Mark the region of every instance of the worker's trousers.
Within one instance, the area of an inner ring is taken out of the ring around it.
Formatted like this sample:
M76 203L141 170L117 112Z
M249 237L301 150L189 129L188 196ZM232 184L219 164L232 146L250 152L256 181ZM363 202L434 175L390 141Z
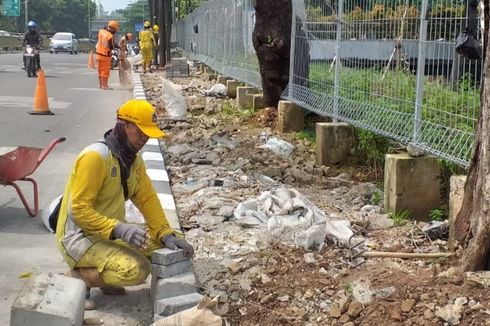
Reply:
M143 250L137 249L120 240L101 240L92 245L77 263L74 268L90 267L94 267L98 270L103 281L109 286L129 286L141 284L145 281L151 269L151 262L150 264L151 253L155 250L159 249L163 246L155 242L151 242L150 246Z

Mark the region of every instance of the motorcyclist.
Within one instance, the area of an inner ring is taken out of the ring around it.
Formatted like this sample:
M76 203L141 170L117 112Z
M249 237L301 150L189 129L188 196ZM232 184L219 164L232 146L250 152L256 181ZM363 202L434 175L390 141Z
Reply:
M37 24L33 21L29 21L27 26L27 30L24 35L23 42L23 46L29 45L34 48L37 49L42 45L43 41L43 40L40 34L37 29ZM40 62L40 55L38 52L35 56L37 67L39 69L41 69ZM24 55L23 60L24 68L22 69L26 69L26 59Z

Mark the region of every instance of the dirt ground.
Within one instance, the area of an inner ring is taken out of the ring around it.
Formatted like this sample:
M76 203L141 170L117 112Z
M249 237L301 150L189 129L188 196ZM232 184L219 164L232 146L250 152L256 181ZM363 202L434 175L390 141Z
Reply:
M315 165L315 143L300 133L279 134L275 128L275 111L238 110L231 99L207 97L203 94L217 82L193 68L192 77L171 80L182 87L187 105L186 121L170 121L162 96L161 78L165 75L159 71L142 75L147 96L159 111L161 125L166 133L167 165L180 219L188 240L195 246L194 270L203 294L213 297L219 295L227 320L234 325L490 325L488 289L482 283L454 276L451 267L457 266L459 257L431 259L389 259L370 258L357 268L350 267L350 250L329 239L321 250L311 251L294 245L294 237L301 227L283 228L279 234L273 234L263 227L246 228L237 224L232 212L241 201L257 197L265 191L281 186L296 189L333 220L347 220L363 235L369 250L407 252L448 252L447 241L439 239L430 240L422 231L423 222L406 221L400 225L372 227L374 219L386 222L387 215L382 214L382 191L378 174L353 159L338 166L327 167ZM296 147L288 158L258 146L265 144L261 134L285 140Z

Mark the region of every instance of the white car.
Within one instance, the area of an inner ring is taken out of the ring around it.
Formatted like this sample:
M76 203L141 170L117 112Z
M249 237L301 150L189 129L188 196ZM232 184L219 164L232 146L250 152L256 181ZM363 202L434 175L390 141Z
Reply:
M11 36L11 35L8 31L2 30L0 30L0 36Z
M50 42L50 46L49 53L65 52L69 52L71 54L78 54L78 41L76 38L75 34L67 32L58 32L51 38Z

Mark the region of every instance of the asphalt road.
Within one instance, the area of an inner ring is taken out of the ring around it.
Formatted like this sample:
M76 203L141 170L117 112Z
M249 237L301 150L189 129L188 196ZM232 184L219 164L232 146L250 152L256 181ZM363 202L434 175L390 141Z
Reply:
M20 54L0 55L0 147L28 146L35 147L45 147L55 138L66 137L66 142L59 144L48 156L32 175L39 185L39 200L40 210L45 209L53 198L62 193L70 170L76 156L85 146L99 139L115 122L115 112L121 103L130 98L130 92L121 88L118 83L117 71L112 71L110 85L116 89L109 91L99 90L96 71L87 69L87 54L74 55L42 53L41 62L46 74L46 84L50 108L54 115L50 116L34 116L27 113L32 107L36 84L36 78L28 78L26 72L21 69L22 59ZM42 212L35 218L29 217L13 187L0 186L0 325L8 325L10 321L10 307L23 285L23 280L19 277L22 273L55 272L67 271L67 267L56 247L54 235L48 233L40 218ZM29 201L33 202L32 189L24 186L22 188Z

